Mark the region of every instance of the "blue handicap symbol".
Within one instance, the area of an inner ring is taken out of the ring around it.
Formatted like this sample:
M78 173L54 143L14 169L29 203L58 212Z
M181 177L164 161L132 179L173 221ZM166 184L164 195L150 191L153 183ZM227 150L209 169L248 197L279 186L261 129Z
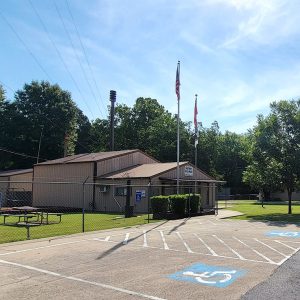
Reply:
M216 287L222 288L226 287L230 285L237 279L245 275L247 271L239 269L217 266L212 266L204 264L198 263L193 265L175 273L168 276L168 278L181 281L185 281L200 284Z
M300 232L294 231L271 231L265 234L268 236L272 236L272 237L276 236L281 237L286 237L299 238L300 236Z
M142 198L142 192L136 192L136 202L140 202Z

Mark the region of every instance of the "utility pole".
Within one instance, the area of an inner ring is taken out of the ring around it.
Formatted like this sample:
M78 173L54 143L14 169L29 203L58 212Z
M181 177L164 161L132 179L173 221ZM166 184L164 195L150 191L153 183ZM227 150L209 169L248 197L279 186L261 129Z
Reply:
M110 99L111 103L110 120L110 150L113 151L114 151L114 119L115 109L116 95L116 91L112 90L110 90Z
M39 163L39 159L40 153L41 142L43 131L43 127L42 125L41 130L39 141L38 151L37 158L37 163L36 161L37 165Z

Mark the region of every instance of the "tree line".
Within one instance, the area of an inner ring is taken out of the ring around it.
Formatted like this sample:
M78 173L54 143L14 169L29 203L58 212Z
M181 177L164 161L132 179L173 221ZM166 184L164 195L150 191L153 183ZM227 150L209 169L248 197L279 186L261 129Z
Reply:
M265 117L260 114L257 118L257 124L245 134L239 134L227 131L222 133L216 120L207 128L199 126L199 133L196 137L191 122L180 121L180 160L194 162L195 144L195 138L198 138L198 147L197 164L201 169L217 179L226 181L233 194L254 192L261 191L267 199L270 195L270 191L286 188L290 199L292 191L296 189L299 181L300 127L300 101L288 100L281 100L270 105L271 111L269 115ZM58 85L52 85L46 81L33 81L16 92L13 99L7 99L4 89L0 86L0 169L4 170L20 168L29 168L38 161L55 159L67 155L92 152L109 151L109 111L107 118L100 118L90 121L73 101L70 93L61 89ZM134 149L141 149L162 162L176 161L177 146L177 117L169 112L155 99L139 97L131 108L125 104L117 104L115 111L115 150Z

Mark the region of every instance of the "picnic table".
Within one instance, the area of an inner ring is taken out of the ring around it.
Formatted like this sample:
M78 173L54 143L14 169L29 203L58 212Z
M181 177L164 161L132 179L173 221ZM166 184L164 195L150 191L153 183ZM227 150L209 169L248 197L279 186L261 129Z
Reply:
M30 239L30 233L29 229L36 226L52 224L59 223L61 222L62 213L53 213L48 211L44 211L39 208L28 206L21 206L23 207L18 207L6 208L0 209L0 212L4 219L3 221L3 225L21 227L25 227L27 230L27 239ZM18 218L18 221L13 223L6 223L6 219L10 217ZM54 222L49 220L49 215L54 215L58 217L58 221ZM33 218L37 218L33 220Z

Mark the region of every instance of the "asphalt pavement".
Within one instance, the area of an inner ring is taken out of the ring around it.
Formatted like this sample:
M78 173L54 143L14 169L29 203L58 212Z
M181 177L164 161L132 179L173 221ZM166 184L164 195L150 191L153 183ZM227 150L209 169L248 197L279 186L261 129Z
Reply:
M280 300L282 299L287 300L300 299L300 252L298 251L297 253L275 270L275 272L265 281L259 284L245 294L241 299L243 300L276 299Z
M26 299L129 299L175 300L190 299L219 299L226 300L241 299L245 294L246 299L298 299L299 289L298 285L300 272L299 255L292 256L300 249L300 226L283 223L279 224L225 219L237 213L223 210L218 216L209 215L170 221L166 221L127 228L113 229L61 237L19 242L0 245L0 297L7 300Z

